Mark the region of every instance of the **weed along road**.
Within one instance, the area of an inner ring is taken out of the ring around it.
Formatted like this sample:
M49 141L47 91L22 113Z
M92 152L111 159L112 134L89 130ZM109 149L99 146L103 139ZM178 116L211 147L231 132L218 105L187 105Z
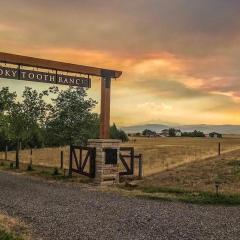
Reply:
M68 184L38 180L23 176L0 172L0 212L4 212L13 217L18 217L31 226L33 233L34 239L67 239L71 240L78 239L166 239L207 239L239 239L240 229L240 207L212 206L205 206L168 202L164 202L120 196L114 193L105 193L98 191L93 191L83 187L79 184Z

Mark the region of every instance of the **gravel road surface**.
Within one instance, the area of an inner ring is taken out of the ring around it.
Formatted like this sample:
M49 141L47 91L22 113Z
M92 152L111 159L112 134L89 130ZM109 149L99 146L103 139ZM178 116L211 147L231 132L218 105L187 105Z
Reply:
M170 240L193 239L209 240L214 239L219 240L223 239L240 240L240 208L236 207L210 206L203 206L187 204L166 202L162 202L124 197L113 193L103 193L95 191L91 191L76 184L72 185L60 183L55 183L45 182L27 177L0 172L0 211L23 220L33 228L33 236L37 236L43 239L55 240L65 239L63 240L105 239L166 239Z

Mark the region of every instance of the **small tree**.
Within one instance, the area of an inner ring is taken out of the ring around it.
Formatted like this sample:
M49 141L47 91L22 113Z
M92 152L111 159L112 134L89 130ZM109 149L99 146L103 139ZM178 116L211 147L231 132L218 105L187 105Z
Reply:
M47 95L46 91L39 93L37 91L30 88L26 87L24 91L22 96L23 98L23 102L12 102L10 107L8 111L8 115L9 131L11 139L16 143L16 168L19 168L19 158L20 142L25 142L29 141L33 134L40 131L40 127L44 125L44 120L46 119L47 111L49 107L47 103L42 98Z
M190 132L183 132L182 135L184 137L205 137L205 134L203 132L195 130L196 131Z
M156 132L148 129L145 129L142 133L143 137L144 136L156 135Z
M19 168L19 157L20 141L26 138L26 126L25 115L23 111L22 105L19 103L13 103L9 111L8 120L9 118L9 129L10 137L16 144L16 168Z
M117 128L116 124L114 123L110 128L110 138L113 139L118 139L123 141L124 142L128 141L129 140L127 134L122 130Z
M48 144L52 145L79 144L86 144L88 138L97 138L99 131L99 116L91 111L95 107L97 102L90 98L86 99L87 95L85 90L82 88L75 88L71 87L64 91L60 91L56 88L51 89L52 93L58 95L52 99L54 104L49 116L47 123L47 132Z
M16 99L16 93L14 92L10 92L8 87L3 87L0 91L0 140L1 150L3 150L6 145L9 144L10 137L9 126L9 119L8 117L9 111Z
M171 137L175 137L176 135L176 129L172 128L170 128L169 131L169 136Z

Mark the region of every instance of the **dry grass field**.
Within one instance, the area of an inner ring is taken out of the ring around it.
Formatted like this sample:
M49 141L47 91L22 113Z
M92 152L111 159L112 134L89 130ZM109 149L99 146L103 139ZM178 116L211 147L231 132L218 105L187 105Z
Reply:
M33 165L47 166L52 167L59 167L60 165L60 161L61 151L65 152L64 153L64 168L68 168L69 151L69 147L60 147L56 148L52 148L34 149L32 151L32 161ZM20 152L20 162L25 163L30 163L31 157L31 150L23 150L21 151ZM13 161L15 160L15 151L10 151L12 152L8 152L8 160ZM5 158L5 154L4 152L0 152L0 159L4 159Z
M183 138L179 137L173 138L134 138L129 142L122 145L129 146L134 146L136 153L142 153L143 155L144 176L148 176L152 174L176 167L185 163L193 162L201 160L218 155L218 143L221 142L221 152L224 153L239 149L240 149L240 138L237 136L231 135L233 136L225 136L221 139L203 138Z
M231 136L225 136L221 139L201 138L135 138L126 143L121 144L124 147L129 146L135 148L135 154L143 154L143 163L144 179L139 185L135 192L131 190L131 194L138 196L151 198L177 200L191 202L207 203L240 204L240 138L233 135ZM68 168L69 160L69 147L55 148L33 149L32 161L34 166L33 175L42 172L46 175L46 171L38 170L45 166L50 167L47 175L52 175L53 168L60 167L60 155L62 150L64 153L64 168ZM27 170L27 165L31 159L30 150L22 150L20 156L21 163L23 163L21 168ZM15 152L8 152L8 160L14 161L15 157ZM223 194L220 199L216 194L216 183L219 184L219 193ZM218 156L218 149L219 141L221 144L221 156ZM88 178L83 177L79 182L85 182ZM137 175L138 165L137 160L135 166ZM0 155L0 159L4 159L3 151ZM63 172L58 178L62 180ZM232 197L231 194L239 194ZM80 153L76 152L77 156Z
M185 163L194 162L218 155L218 143L221 142L221 152L224 153L239 149L240 149L240 138L234 136L225 137L221 139L201 138L138 138L130 139L130 141L121 145L124 146L131 146L135 148L136 154L143 153L143 164L144 176L148 176L152 174L176 167ZM69 157L69 146L64 147L37 149L33 149L32 161L34 165L56 167L60 167L60 155L62 150L64 153L64 167L68 169ZM20 160L24 163L29 163L31 159L30 150L22 150L20 153ZM15 160L15 152L8 152L8 160ZM0 152L0 159L4 159L4 152ZM137 170L139 164L135 163L136 168Z
M231 152L225 153L220 157L213 157L206 159L194 162L186 163L180 166L146 177L142 183L142 187L147 188L156 189L176 189L185 191L204 192L216 192L216 184L220 185L219 186L219 193L228 194L240 194L240 150L236 150Z

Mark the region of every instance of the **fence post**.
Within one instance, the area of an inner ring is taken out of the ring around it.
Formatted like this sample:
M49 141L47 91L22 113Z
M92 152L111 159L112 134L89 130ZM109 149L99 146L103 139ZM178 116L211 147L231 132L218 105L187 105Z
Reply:
M69 177L72 177L72 146L70 146L70 153L69 166Z
M31 147L30 154L30 164L32 167L32 159L33 151Z
M8 159L8 146L6 144L5 151L5 161L9 160Z
M218 146L218 154L220 157L221 153L221 143L219 141Z
M63 169L63 160L64 162L63 157L63 151L61 151L61 155L60 164L60 168Z
M142 159L142 154L139 154L139 179L142 179L143 175L143 168L142 163L143 157Z
M134 175L134 148L131 148L131 174Z

